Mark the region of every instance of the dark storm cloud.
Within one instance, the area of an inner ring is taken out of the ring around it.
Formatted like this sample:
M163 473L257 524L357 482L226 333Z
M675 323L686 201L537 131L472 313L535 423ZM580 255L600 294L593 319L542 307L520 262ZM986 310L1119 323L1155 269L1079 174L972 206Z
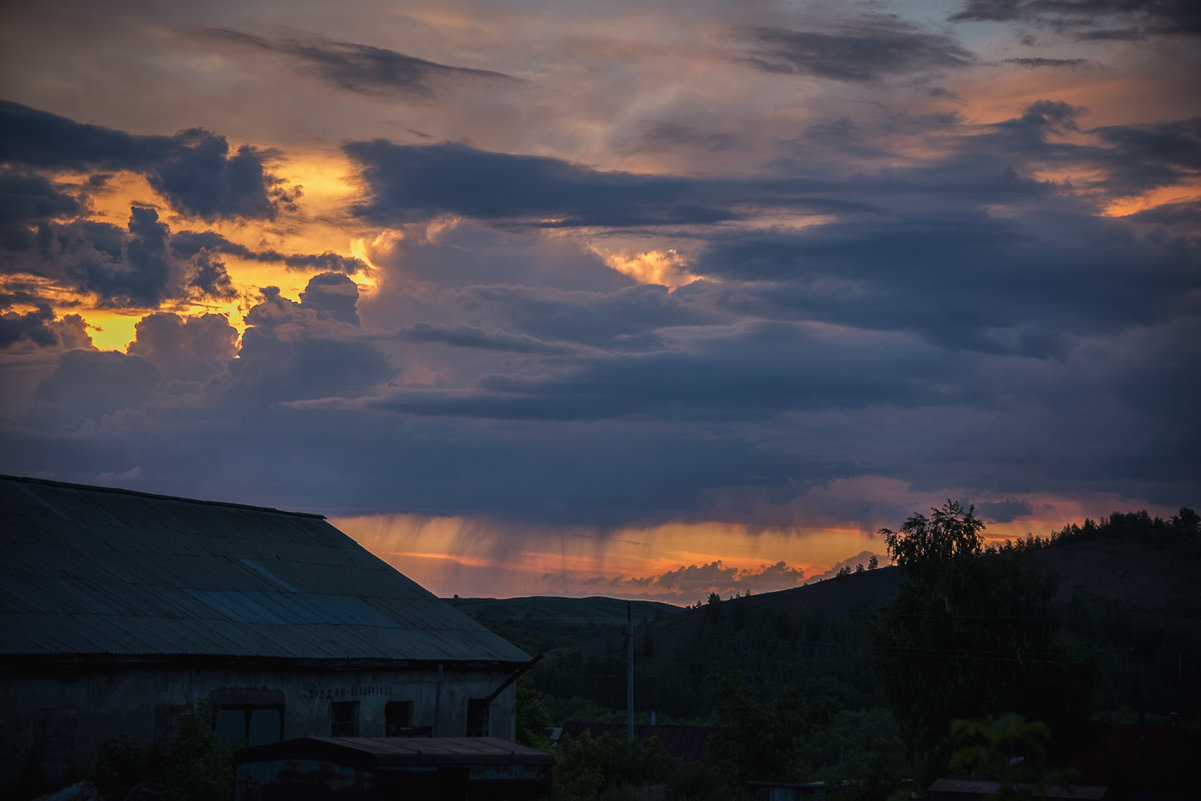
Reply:
M46 178L37 174L0 168L0 250L27 251L37 247L38 237L35 226L52 218L73 217L82 210L79 202L56 187Z
M39 411L43 418L61 421L69 427L100 418L122 409L137 409L150 399L160 380L159 373L153 365L143 359L111 351L69 350L62 354L55 372L38 384L35 397L42 407ZM87 387L87 392L80 392L80 387Z
M170 136L137 136L95 125L84 124L7 101L0 101L0 162L52 169L89 170L128 170L140 173L179 210L209 219L245 217L254 218L273 218L279 206L291 200L265 168L266 153L244 145L231 155L228 142L222 137L200 129L189 129Z
M169 379L201 381L224 371L236 353L237 332L223 315L209 314L188 318L171 313L154 313L144 317L137 323L135 339L126 350L129 356L143 359L157 368L161 375Z
M0 242L6 256L0 264L0 273L31 275L49 279L62 288L96 295L101 305L115 307L152 308L168 300L190 298L229 299L236 292L223 264L206 251L199 251L187 260L170 250L170 231L154 209L134 205L126 229L104 223L81 221L60 223L45 219L29 221L21 228L28 233L28 224L36 224L36 233L30 233L26 241Z
M940 361L930 349L878 339L869 343L839 343L836 338L790 325L765 323L745 327L697 345L694 352L676 349L644 354L605 355L578 359L559 375L528 378L505 375L486 376L472 392L413 391L401 393L377 406L409 414L531 420L606 420L611 419L741 421L759 420L784 413L827 408L849 409L871 404L886 396L891 404L902 406L953 400L945 389L936 389L942 375L953 369L950 361Z
M954 14L948 19L961 22L980 21L1004 22L1017 21L1037 24L1070 33L1081 39L1137 40L1152 35L1201 35L1201 7L1193 0L967 0L963 11Z
M341 273L322 273L312 277L305 288L300 294L301 306L315 310L319 316L323 316L358 327L360 323L357 311L358 289L354 281Z
M1088 59L1080 58L1065 59L1033 57L1022 57L1004 59L1005 62L1032 69L1039 68L1059 68L1076 69L1092 64Z
M264 404L329 397L357 397L398 372L374 343L365 340L359 335L357 311L357 286L341 274L323 274L311 278L298 303L281 296L277 287L263 289L263 300L245 315L248 324L237 359L230 363L229 396L237 401Z
M990 523L1007 523L1017 518L1032 515L1033 507L1029 502L1021 501L1006 500L995 502L983 502L975 505L980 517Z
M125 256L121 258L115 242L104 243L102 239L118 232L114 227L110 232L96 224L86 229L92 232L98 244L97 250L104 252L111 258L85 258L67 267L68 276L76 278L84 291L97 293L105 305L150 308L160 305L164 300L198 295L219 298L231 298L235 293L231 281L222 264L203 255L185 264L172 258L168 247L170 232L167 225L159 221L156 210L132 206L128 228L130 236L122 237ZM75 246L74 241L65 250Z
M223 28L214 28L206 33L212 37L229 42L283 55L294 61L304 71L316 75L342 89L370 95L394 93L424 98L435 98L440 86L466 81L515 82L513 77L497 72L444 65L382 48L329 38L309 33L288 37L268 38Z
M518 335L463 325L454 326L420 323L396 332L397 337L407 342L429 344L440 344L455 347L514 353L539 354L568 354L573 352L572 348L559 344L548 343L528 336Z
M55 318L54 312L49 306L41 305L32 311L21 314L11 311L0 314L0 348L7 348L21 340L27 340L37 345L49 347L58 344L58 337L51 326Z
M382 140L349 143L344 150L359 164L370 191L370 200L356 209L358 214L379 223L426 219L446 213L488 220L527 220L533 224L549 226L572 225L632 226L714 222L739 216L722 204L696 200L696 183L685 179L597 171L552 158L511 155L481 151L462 145L401 146Z
M232 157L226 140L201 129L192 129L175 135L172 139L180 145L172 154L150 166L146 174L152 186L170 200L178 209L207 219L244 217L253 218L273 218L280 203L289 204L292 199L275 189L276 181L269 176L264 167L264 154L248 146L242 146Z
M1177 203L1171 203L1158 206L1131 215L1130 219L1140 222L1155 223L1166 225L1180 225L1201 227L1201 201L1184 201Z
M1152 125L1103 126L1090 131L1112 147L1103 162L1122 186L1131 189L1146 189L1169 185L1196 175L1201 169L1201 117Z
M911 24L891 16L874 16L843 23L824 31L802 31L780 28L754 27L747 32L758 44L744 60L765 72L806 75L860 83L875 82L895 75L967 66L975 63L975 56L948 35L928 33Z
M691 269L700 274L765 284L761 289L726 290L725 306L741 313L775 316L790 308L797 318L823 320L849 326L912 331L947 348L1042 357L1062 355L1070 336L1142 324L1187 311L1187 294L1201 288L1201 277L1188 269L1189 256L1173 244L1134 238L1125 224L1066 211L1035 221L1001 221L978 214L940 214L879 221L869 228L854 224L833 224L795 235L750 235L714 242Z
M287 255L272 249L256 250L231 241L214 231L180 231L171 237L171 249L184 258L192 258L205 249L211 254L220 253L258 262L283 264L290 269L299 270L318 269L324 272L338 272L350 274L367 269L366 263L356 257L347 257L331 252L316 254L295 253Z
M690 303L691 295L681 292L669 293L664 286L640 284L604 293L543 290L531 287L495 286L470 287L457 299L466 308L487 308L492 317L507 328L521 331L540 340L571 342L618 351L644 351L662 347L658 329L680 327L700 327L731 322L731 317L699 303Z
M746 204L784 206L800 210L829 211L862 208L861 202L818 195L820 186L811 181L769 180L712 180L598 171L557 159L486 152L458 144L407 146L378 140L346 144L345 152L359 164L371 198L356 208L356 214L378 223L394 224L450 214L492 221L516 221L540 227L600 226L633 227L714 223L747 217Z

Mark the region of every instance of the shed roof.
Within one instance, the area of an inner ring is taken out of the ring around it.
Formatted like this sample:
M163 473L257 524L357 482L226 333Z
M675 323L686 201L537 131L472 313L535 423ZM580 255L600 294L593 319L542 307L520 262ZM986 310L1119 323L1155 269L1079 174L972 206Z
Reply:
M551 766L554 761L552 756L536 749L489 737L391 738L345 737L306 737L242 749L234 756L237 763L308 758L375 768L411 765L489 765L518 764Z
M369 552L317 515L0 475L0 655L217 656L299 659L352 659L513 662L528 661L528 655L441 600Z

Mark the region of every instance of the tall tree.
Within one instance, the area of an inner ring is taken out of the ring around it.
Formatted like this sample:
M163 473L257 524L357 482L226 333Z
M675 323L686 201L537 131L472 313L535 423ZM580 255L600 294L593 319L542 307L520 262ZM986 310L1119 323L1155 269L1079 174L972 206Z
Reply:
M983 522L951 500L929 519L919 514L908 519L899 532L883 530L892 557L907 571L895 601L872 632L874 669L914 757L930 779L946 766L951 721L960 718L984 718L1014 712L1033 720L1045 720L1054 731L1072 728L1088 711L1093 672L1091 664L1066 645L1060 637L1062 615L1056 600L1054 578L1036 569L1021 552L987 553L981 552Z

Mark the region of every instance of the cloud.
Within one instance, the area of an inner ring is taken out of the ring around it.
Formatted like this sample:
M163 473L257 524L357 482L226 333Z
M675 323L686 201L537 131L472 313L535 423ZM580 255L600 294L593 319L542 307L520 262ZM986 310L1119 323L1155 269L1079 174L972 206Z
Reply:
M320 316L324 316L358 327L360 323L357 311L358 289L354 281L341 273L322 273L312 277L300 295L301 307L313 309Z
M160 312L144 316L136 325L136 336L127 349L128 355L140 358L156 367L164 378L189 381L201 381L226 370L237 351L237 332L223 315L207 314L196 317L182 317L176 314Z
M272 249L254 250L244 245L233 242L212 230L199 232L193 231L181 231L172 235L170 244L173 251L186 258L190 258L205 250L212 254L224 254L262 263L278 263L294 270L320 269L324 272L337 272L351 274L369 269L367 264L359 258L343 256L329 251L319 254L294 253L289 256Z
M1000 0L967 0L963 10L948 17L954 22L1000 22L1021 21L1068 32L1083 40L1137 40L1156 35L1201 36L1201 12L1191 0L1164 0L1160 2L1134 3L1122 0Z
M1056 68L1077 69L1092 64L1088 59L1080 58L1063 59L1059 58L1031 57L1006 58L1004 62L1031 69L1042 68Z
M0 315L0 348L7 348L22 340L27 340L37 346L50 347L58 344L59 340L51 325L56 317L50 306L42 305L35 310L22 314L10 311Z
M406 146L379 140L371 142L353 142L345 146L346 153L362 167L362 177L370 191L370 199L356 208L356 213L372 221L392 224L452 214L486 220L520 220L529 224L550 227L590 225L621 226L667 225L694 222L713 222L739 216L718 204L695 200L695 183L684 179L599 172L553 158L492 153L456 144Z
M441 344L455 347L518 353L563 354L573 352L570 347L545 342L528 336L512 334L463 325L453 326L421 323L399 330L397 336L406 341L414 343Z
M54 421L70 429L121 410L136 410L149 401L158 388L160 377L153 365L143 359L109 351L70 350L63 353L54 372L37 385L36 400L43 407L38 410L38 418ZM80 392L80 387L87 387L87 392Z
M928 33L896 17L878 15L831 25L827 31L801 31L783 28L758 27L749 29L748 34L757 44L744 60L764 72L806 75L850 82L869 83L897 75L969 66L976 62L973 54L947 35Z
M428 61L387 49L330 38L310 33L277 37L272 39L226 28L212 28L207 34L216 39L286 56L297 64L302 71L315 75L341 89L369 95L396 94L428 99L436 97L439 88L466 81L498 83L511 83L517 81L511 76L491 71L450 66Z
M785 206L796 210L839 211L863 207L859 201L821 197L813 181L704 179L599 171L554 158L487 152L459 144L411 146L378 140L348 143L343 149L359 166L370 197L354 209L357 215L373 222L393 225L450 215L497 222L514 222L548 228L595 226L635 228L715 223L746 218L748 205Z
M125 308L155 308L166 301L182 299L229 299L236 293L223 264L202 250L189 259L180 259L169 249L170 227L160 221L156 209L133 206L126 230L104 223L80 221L63 224L40 220L35 252L17 251L5 266L8 273L41 276L75 292L95 294L101 306Z
M76 198L64 192L45 177L36 173L0 168L0 249L18 251L33 250L37 245L36 224L60 217L74 217L83 210Z
M1170 226L1178 224L1189 227L1195 227L1201 225L1201 200L1164 204L1135 213L1129 217L1139 222L1156 223Z
M210 220L234 218L274 218L279 208L292 202L287 190L266 169L267 153L245 145L231 155L227 139L198 128L183 130L171 137L134 135L95 125L85 124L7 101L0 101L0 161L32 167L68 170L132 171L142 174L178 210Z
M992 502L983 502L976 504L980 517L988 523L1008 523L1020 517L1030 516L1033 512L1033 507L1029 501L1019 500L1005 500Z
M396 370L375 344L362 338L359 332L356 308L358 293L354 283L341 274L321 274L311 278L298 303L281 296L277 287L263 289L263 300L246 313L247 330L243 334L238 358L231 363L227 391L232 401L265 404L323 398L351 398L359 396L396 374Z
M608 580L600 579L610 590L628 594L677 600L704 600L711 592L726 597L748 593L772 592L801 586L805 574L801 568L791 566L782 560L774 564L742 569L726 565L721 559L701 565L691 564L656 575L641 577L623 577Z

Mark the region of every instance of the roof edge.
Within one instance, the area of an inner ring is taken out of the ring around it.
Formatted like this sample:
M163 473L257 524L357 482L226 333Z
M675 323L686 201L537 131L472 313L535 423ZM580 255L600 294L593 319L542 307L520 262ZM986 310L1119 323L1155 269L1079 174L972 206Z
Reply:
M254 655L184 654L158 654L140 655L83 653L79 654L28 654L0 654L0 675L27 671L64 673L77 672L82 668L111 669L127 669L133 667L183 666L190 668L214 667L272 668L284 670L425 669L436 671L440 667L451 670L491 669L510 671L527 664L529 660L473 659L412 659L371 657L317 658L278 657Z
M7 480L21 483L48 486L68 489L129 495L154 499L263 512L326 520L326 516L317 513L283 510L277 508L232 502L216 501L153 493L122 488L83 484L31 477L0 474L0 480Z

